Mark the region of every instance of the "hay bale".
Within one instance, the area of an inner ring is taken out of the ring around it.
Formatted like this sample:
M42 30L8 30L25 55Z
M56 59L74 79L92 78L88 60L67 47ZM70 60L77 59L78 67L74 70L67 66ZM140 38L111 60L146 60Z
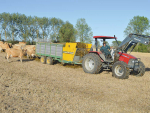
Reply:
M77 42L77 46L75 47L80 48L86 48L86 44L85 43Z
M86 47L86 44L85 43L77 42L77 47L76 45L77 51L76 52L76 56L78 56L82 57L88 53L88 51Z

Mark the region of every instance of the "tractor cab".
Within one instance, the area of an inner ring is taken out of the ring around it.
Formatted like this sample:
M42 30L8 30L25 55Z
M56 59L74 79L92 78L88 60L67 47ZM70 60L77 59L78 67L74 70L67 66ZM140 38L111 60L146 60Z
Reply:
M103 41L103 42L107 40L105 39L115 39L117 41L116 39L117 37L116 38L114 34L114 37L108 36L93 36L93 38L95 38L96 51L90 51L91 53L95 52L95 53L99 54L99 55L103 61L104 62L113 62L114 58L114 49L109 50L110 54L109 56L104 53L107 51L98 51L98 39L102 39Z

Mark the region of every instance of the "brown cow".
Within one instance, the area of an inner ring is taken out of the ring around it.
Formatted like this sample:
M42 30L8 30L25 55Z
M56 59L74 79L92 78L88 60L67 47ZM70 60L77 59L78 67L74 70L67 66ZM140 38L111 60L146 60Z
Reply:
M3 43L5 44L0 44L0 52L3 50L5 50L9 48L10 48L8 42L7 44Z
M28 58L36 56L35 55L35 45L27 45L23 48L27 50L27 56Z
M29 59L34 57L35 55L35 50L27 50L27 58L29 58Z
M14 44L12 47L12 48L17 49L21 49L21 45L17 44Z
M3 44L5 42L1 41L0 40L0 44Z
M15 49L21 49L22 47L22 49L27 45L14 44L16 45L11 46Z
M26 42L19 42L20 45L26 45Z
M7 53L6 57L8 62L10 61L8 59L11 57L19 57L21 62L22 62L22 57L26 54L26 50L22 49L18 49L11 48L7 49L6 48L6 53Z

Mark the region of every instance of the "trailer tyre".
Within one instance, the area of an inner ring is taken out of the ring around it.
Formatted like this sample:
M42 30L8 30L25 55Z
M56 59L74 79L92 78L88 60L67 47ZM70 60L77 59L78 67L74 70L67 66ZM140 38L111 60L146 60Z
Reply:
M126 63L121 61L117 61L117 63L116 61L112 67L112 75L117 78L120 79L125 79L129 78L129 68L128 68Z
M134 71L133 74L138 77L143 76L145 73L145 66L143 62L139 61L139 71Z
M97 54L93 53L88 53L90 54L86 54L83 59L82 63L82 67L84 71L84 72L94 74L96 74L100 72L102 65L101 59L100 58Z
M46 62L46 57L42 56L41 57L40 59L41 63L45 64Z
M48 65L53 65L53 58L51 57L47 57L46 62Z

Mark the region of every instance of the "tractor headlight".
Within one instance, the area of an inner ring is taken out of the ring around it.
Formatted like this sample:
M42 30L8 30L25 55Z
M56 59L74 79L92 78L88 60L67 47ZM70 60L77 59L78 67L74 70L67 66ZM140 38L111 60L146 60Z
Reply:
M136 60L132 60L132 63L136 62L134 61Z

